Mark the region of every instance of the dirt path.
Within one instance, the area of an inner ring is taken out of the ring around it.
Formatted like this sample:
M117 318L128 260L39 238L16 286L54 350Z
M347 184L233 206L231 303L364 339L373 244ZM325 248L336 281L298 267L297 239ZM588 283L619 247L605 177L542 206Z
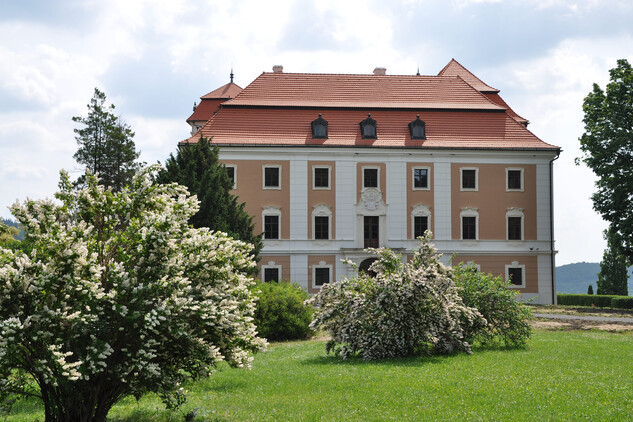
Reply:
M533 328L555 330L601 330L613 332L633 332L633 312L605 309L581 308L559 307L534 307L533 312L534 318L532 324Z

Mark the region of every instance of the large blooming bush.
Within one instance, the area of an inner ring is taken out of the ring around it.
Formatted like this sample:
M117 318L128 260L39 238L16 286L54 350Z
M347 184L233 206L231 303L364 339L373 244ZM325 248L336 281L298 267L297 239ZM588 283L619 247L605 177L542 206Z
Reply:
M458 351L472 352L466 335L487 323L476 309L464 305L453 280L452 270L441 263L427 235L423 240L420 247L406 264L402 262L401 256L388 249L368 249L379 257L369 268L375 273L375 278L360 270L355 277L324 285L318 294L310 299L317 309L310 327L328 331L331 336L326 349L341 355L343 359L356 354L367 360L407 356L423 353L447 354Z
M250 246L220 233L190 227L186 222L198 209L197 201L183 186L152 184L152 175L158 168L154 166L138 173L130 186L117 193L104 189L94 176L87 175L85 189L75 190L66 173L62 172L57 201L28 201L12 206L12 213L26 229L27 240L33 247L28 253L0 249L0 405L9 405L12 398L20 395L40 397L44 401L46 421L104 421L111 406L128 395L139 397L149 391L157 392L171 409L185 401L181 383L187 379L206 375L215 364L223 360L236 367L250 367L250 353L262 349L266 342L258 337L252 319L255 307L254 295L249 288L255 281L245 275L255 265L249 257Z
M459 293L464 303L468 306L477 308L487 321L488 325L477 327L466 335L470 342L476 341L481 344L488 345L496 344L508 347L521 347L525 346L531 334L531 309L517 300L518 291L509 289L509 283L501 277L478 271L474 266L460 264L453 267L455 282L459 289Z

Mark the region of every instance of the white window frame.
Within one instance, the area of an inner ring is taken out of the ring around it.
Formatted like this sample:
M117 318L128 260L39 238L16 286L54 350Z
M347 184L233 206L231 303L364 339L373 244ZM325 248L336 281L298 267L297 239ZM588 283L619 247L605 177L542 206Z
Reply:
M423 191L428 191L430 190L431 182L431 171L430 167L424 166L416 166L412 167L411 177L412 185L412 190ZM415 184L415 171L418 170L427 170L427 186L425 187L416 187Z
M525 226L524 222L525 222L523 209L519 208L509 208L506 213L506 239L510 242L520 242L525 240ZM521 218L521 239L509 239L509 217L517 217Z
M477 208L470 207L466 207L461 210L460 215L460 222L459 220L460 228L460 240L464 242L475 241L479 241L479 214ZM463 226L463 217L476 217L475 230L475 239L464 239Z
M427 217L427 229L432 232L431 227L432 227L431 222L431 211L429 207L423 204L417 204L413 209L411 213L411 238L416 240L415 233L415 217Z
M277 269L278 273L278 278L280 282L283 280L282 266L275 263L275 261L270 261L265 265L261 265L260 278L261 282L266 282L265 279L265 270L268 269Z
M232 189L237 189L237 165L235 164L224 164L225 168L233 168L233 185Z
M281 240L282 236L282 219L281 208L274 206L268 206L263 209L262 214L262 231L264 235L262 240L267 241L272 241ZM278 238L271 238L265 239L265 216L278 216Z
M315 264L311 266L312 278L311 282L313 290L314 289L319 289L324 285L317 285L316 282L316 269L319 268L328 268L329 272L329 278L328 283L332 284L333 278L333 265L329 264L328 263L327 265L325 261L321 261L317 264Z
M381 177L380 166L361 166L361 170L362 188L365 189L367 188L372 189L378 189L378 191L381 191ZM364 173L366 169L376 169L377 171L377 186L373 187L371 187L365 186L365 180Z
M460 191L478 191L479 183L478 184L479 174L479 168L477 167L460 167ZM475 188L464 188L463 185L463 171L466 170L474 170L475 172Z
M266 164L262 166L262 189L267 190L281 190L282 186L282 166L280 165ZM269 168L277 168L279 169L278 178L278 186L266 186L266 169Z
M331 166L329 165L315 165L313 166L312 167L312 189L315 190L331 190L332 183L331 176ZM322 169L327 169L328 173L328 186L326 187L318 187L315 185L316 177L316 170L317 168Z
M477 262L471 261L467 261L465 265L466 265L466 267L472 268L476 269L477 272L481 272L481 265L476 263Z
M508 284L508 288L518 289L519 288L525 288L526 286L526 272L525 265L519 265L518 261L514 261L510 264L505 266L505 279ZM512 268L520 268L522 271L522 284L518 285L512 284L510 282L509 273L509 269L511 269Z
M332 239L332 212L330 207L324 204L319 204L313 208L311 222L312 220L312 240L317 241L328 241ZM316 239L315 236L316 221L316 217L328 217L328 239Z
M506 191L509 192L523 192L524 190L524 168L518 167L509 167L505 169L506 171ZM521 188L517 189L511 188L509 186L509 171L520 171L520 180Z

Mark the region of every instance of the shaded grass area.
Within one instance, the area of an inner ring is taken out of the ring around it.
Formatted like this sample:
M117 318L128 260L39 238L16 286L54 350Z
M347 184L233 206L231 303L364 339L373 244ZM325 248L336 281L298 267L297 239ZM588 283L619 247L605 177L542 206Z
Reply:
M527 421L554 420L630 420L633 413L633 335L594 331L536 331L529 343L529 348L513 350L475 349L473 356L464 354L445 357L426 357L369 362L354 359L346 361L325 354L323 341L316 341L276 344L256 357L252 371L235 370L222 365L210 378L188 385L189 399L182 413L167 412L155 396L147 396L138 402L130 398L113 408L108 420L120 422L143 421L183 421L185 414L198 407L196 420L213 421L305 421L464 420L523 420ZM23 400L7 421L43 420L41 406Z

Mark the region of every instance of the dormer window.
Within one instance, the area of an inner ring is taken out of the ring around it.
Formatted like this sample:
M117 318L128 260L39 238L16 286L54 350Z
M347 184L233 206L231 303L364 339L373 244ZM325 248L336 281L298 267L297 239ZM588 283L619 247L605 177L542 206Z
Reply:
M313 139L328 139L328 123L324 118L323 120L322 116L320 112L318 118L311 122L312 130L312 135Z
M425 122L421 120L419 115L417 115L417 118L413 121L409 123L409 127L411 139L416 140L422 140L426 139L425 128Z
M362 139L377 139L376 125L376 121L371 118L371 114L368 114L368 117L364 120L360 122L361 135Z

